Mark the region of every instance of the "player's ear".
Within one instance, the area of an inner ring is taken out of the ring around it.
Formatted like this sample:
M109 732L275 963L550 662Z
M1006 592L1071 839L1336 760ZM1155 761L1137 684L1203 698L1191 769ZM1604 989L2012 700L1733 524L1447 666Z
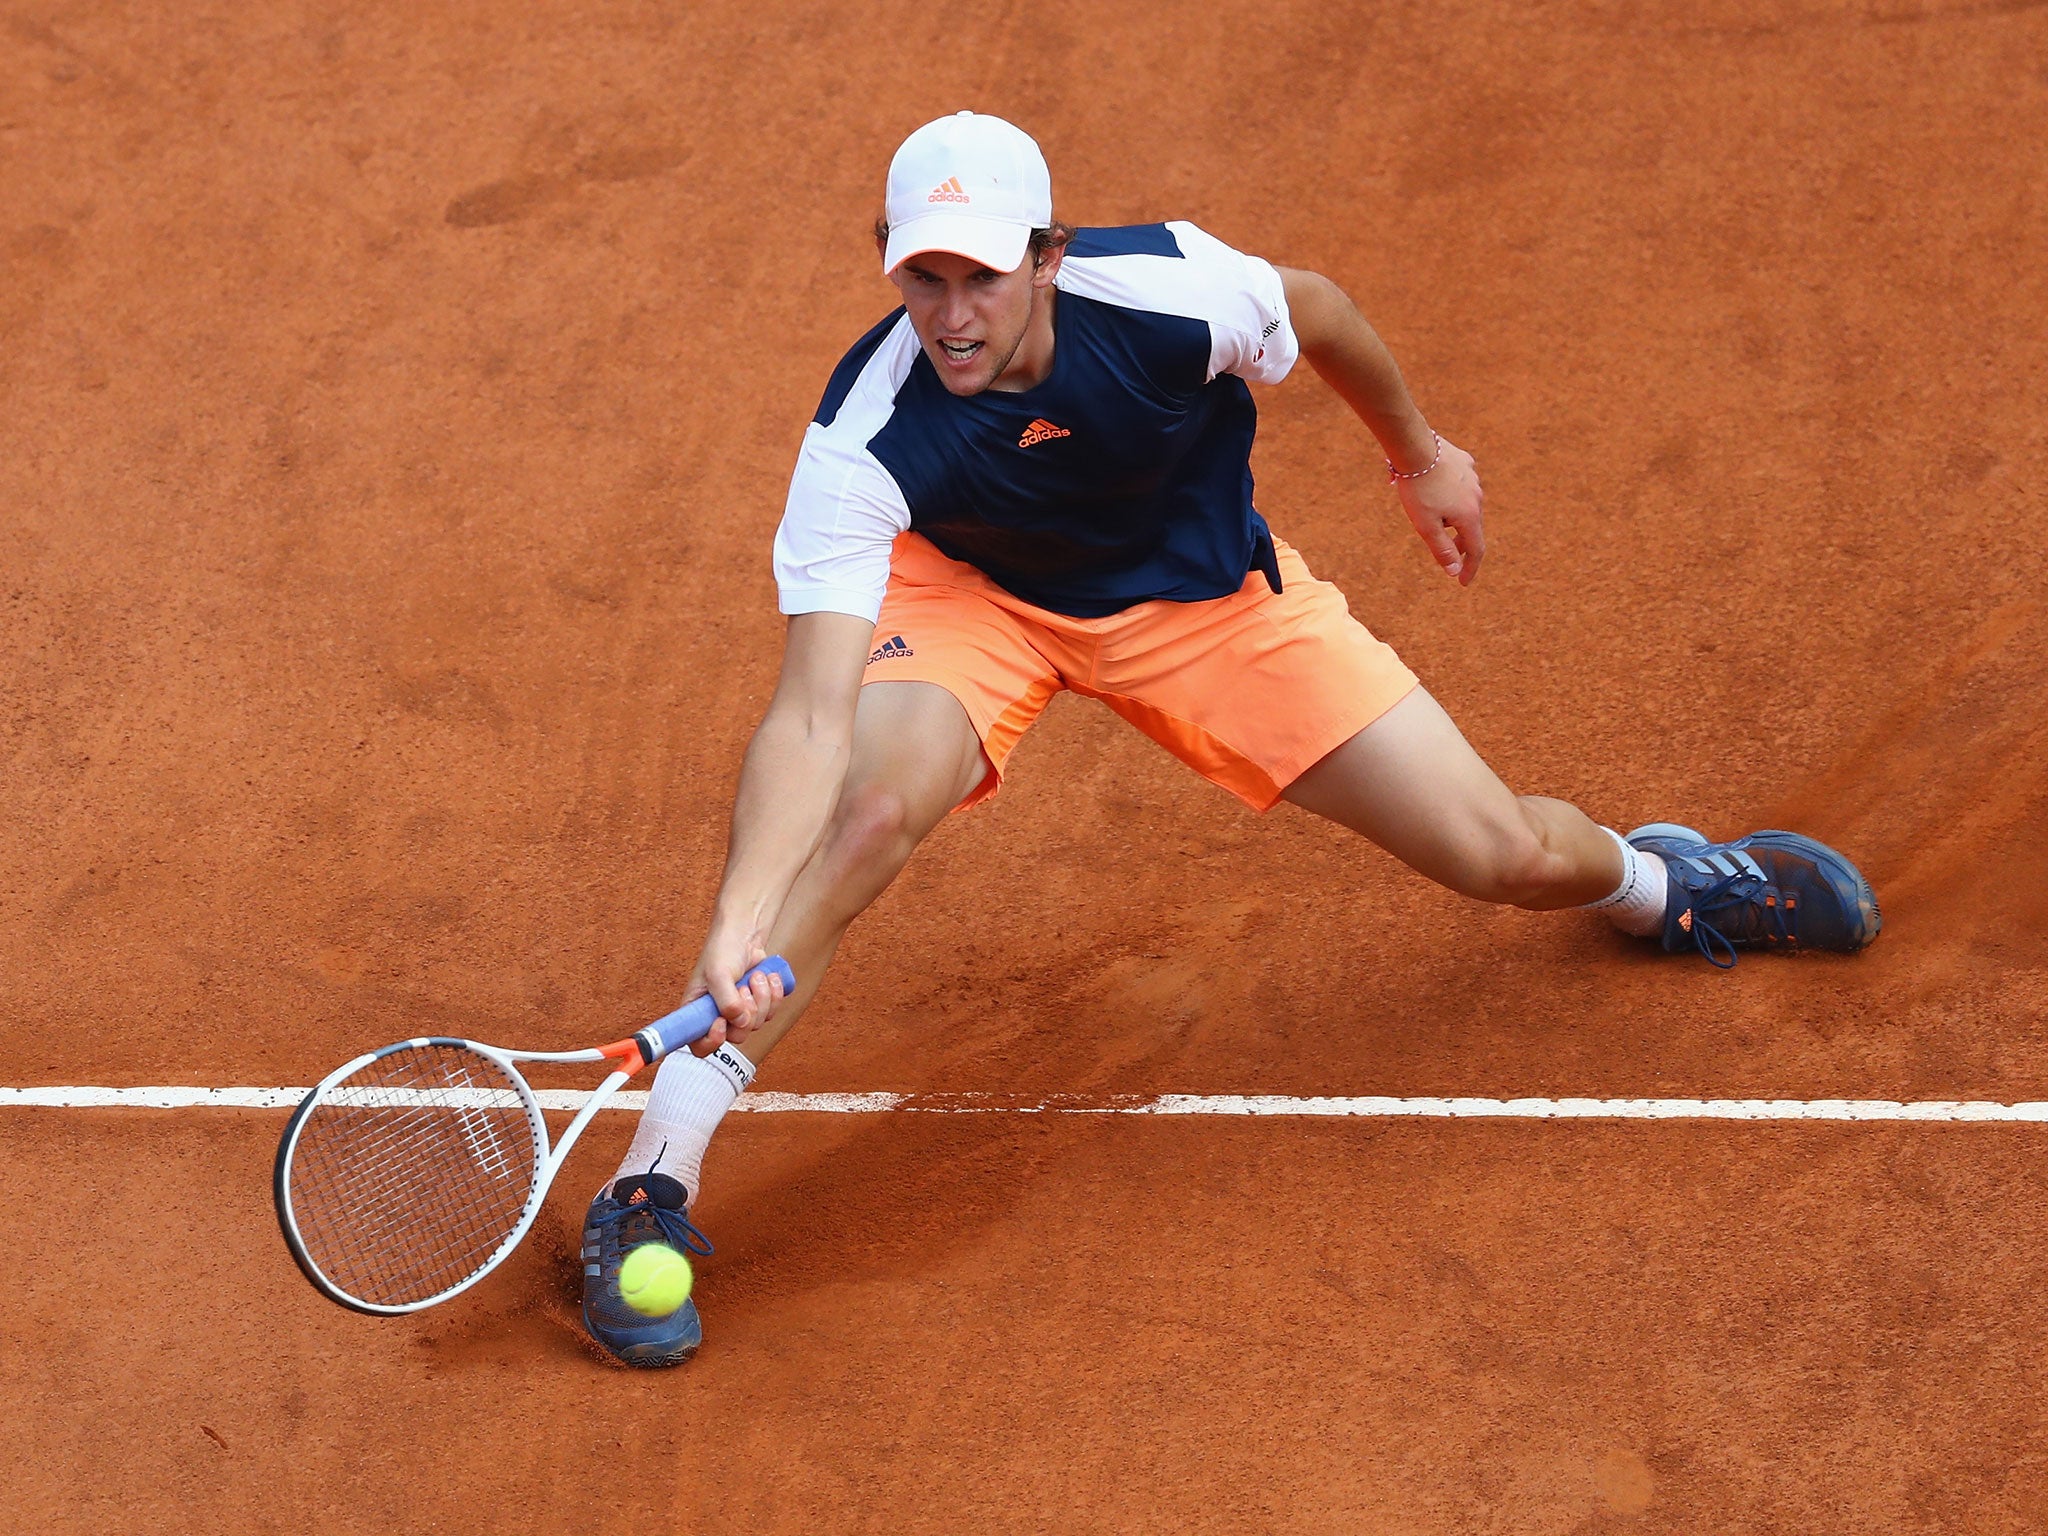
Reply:
M1060 267L1068 243L1074 236L1074 230L1055 219L1047 228L1033 232L1030 245L1030 253L1034 267L1033 281L1036 286L1050 286Z

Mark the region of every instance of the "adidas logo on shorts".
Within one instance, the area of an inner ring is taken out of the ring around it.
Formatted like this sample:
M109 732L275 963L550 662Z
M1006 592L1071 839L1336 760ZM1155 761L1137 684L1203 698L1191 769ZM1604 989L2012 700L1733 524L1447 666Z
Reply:
M891 638L872 652L868 660L869 665L885 660L906 658L915 654L913 650L900 635Z

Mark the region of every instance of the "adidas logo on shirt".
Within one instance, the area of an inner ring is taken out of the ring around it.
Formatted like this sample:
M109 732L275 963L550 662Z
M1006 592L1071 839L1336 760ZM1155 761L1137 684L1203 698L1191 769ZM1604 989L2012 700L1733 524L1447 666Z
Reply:
M898 635L889 639L871 653L868 664L873 664L885 660L906 658L915 654L913 649L905 641L902 636Z
M1073 434L1067 429L1056 425L1043 418L1037 418L1032 421L1019 439L1019 446L1024 449L1051 439L1069 437Z
M928 202L933 203L946 202L971 203L971 197L967 194L956 176L934 188L928 196Z

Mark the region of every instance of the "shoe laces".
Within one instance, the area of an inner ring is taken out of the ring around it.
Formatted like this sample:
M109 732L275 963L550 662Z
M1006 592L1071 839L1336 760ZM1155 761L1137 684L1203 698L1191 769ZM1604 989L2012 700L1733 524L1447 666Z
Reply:
M646 1242L665 1242L670 1246L702 1256L710 1256L715 1250L711 1242L689 1219L685 1212L657 1206L650 1200L637 1203L621 1203L597 1214L593 1224L601 1230L610 1230L621 1254Z
M1728 970L1737 964L1736 943L1796 944L1796 910L1769 881L1744 871L1718 878L1691 899L1691 934L1701 954L1715 967ZM1721 926L1711 919L1727 913Z

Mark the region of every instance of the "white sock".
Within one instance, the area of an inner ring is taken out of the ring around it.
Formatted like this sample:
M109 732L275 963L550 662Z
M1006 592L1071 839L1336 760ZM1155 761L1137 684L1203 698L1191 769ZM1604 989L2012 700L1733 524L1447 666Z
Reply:
M1600 900L1587 904L1585 910L1604 910L1616 927L1629 934L1646 937L1661 935L1665 916L1668 882L1665 864L1657 855L1636 849L1612 829L1602 827L1622 851L1624 867L1621 883L1614 893Z
M706 1059L681 1050L661 1062L648 1103L616 1177L659 1171L679 1180L688 1192L689 1203L694 1207L700 1190L702 1160L712 1134L737 1097L754 1080L753 1064L728 1042Z

